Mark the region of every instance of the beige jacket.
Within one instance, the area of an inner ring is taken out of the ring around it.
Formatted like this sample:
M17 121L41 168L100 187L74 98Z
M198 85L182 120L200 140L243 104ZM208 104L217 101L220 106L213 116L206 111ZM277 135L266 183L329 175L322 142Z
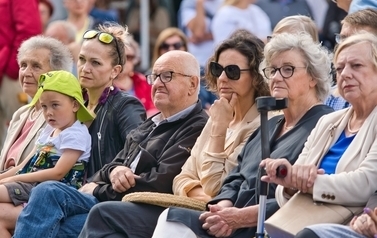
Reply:
M191 155L183 166L180 174L176 176L173 182L173 191L175 195L183 196L187 196L187 193L195 187L199 185L201 186L206 194L213 197L217 194L226 176L237 164L237 157L250 136L260 125L259 113L257 112L256 103L248 111L243 119L226 139L225 144L224 152L220 153L212 153L208 152L208 147L210 138L212 122L210 117L201 134L198 138L191 152Z
M352 206L363 206L367 203L368 199L377 189L377 106L367 118L355 137L340 159L336 167L335 174L329 175L318 175L315 181L313 189L313 200L316 201ZM324 116L320 119L308 138L304 148L296 163L299 164L315 164L319 165L323 157L332 145L336 142L340 135L346 127L350 117L353 112L353 108L351 107ZM276 198L280 206L287 202L283 194L283 187L279 185L276 191Z
M7 162L6 157L10 148L17 139L32 110L33 109L29 105L25 105L20 108L14 113L7 132L7 136L0 154L0 171L5 170L4 166ZM35 142L39 133L40 129L45 126L45 120L42 112L36 119L34 124L22 145L17 157L14 159L16 165L22 162L31 152L35 146Z

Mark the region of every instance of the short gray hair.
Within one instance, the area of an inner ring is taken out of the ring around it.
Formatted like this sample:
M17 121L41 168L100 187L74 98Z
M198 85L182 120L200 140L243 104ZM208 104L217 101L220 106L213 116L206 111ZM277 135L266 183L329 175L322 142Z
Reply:
M39 35L40 36L35 36L30 38L22 43L18 51L17 60L19 63L21 58L28 50L45 49L49 50L50 54L50 66L52 70L63 70L71 72L73 67L73 61L72 56L68 48L60 41L53 38Z
M304 58L308 73L317 83L315 87L318 100L324 102L329 93L332 80L331 73L331 55L327 49L321 46L321 44L314 42L312 38L309 34L301 32L296 34L283 33L274 35L270 42L265 45L264 54L265 57L260 68L269 67L271 61L275 55L290 50L298 50Z
M77 31L74 25L71 23L65 20L55 20L48 24L47 29L50 29L55 28L60 26L61 27L64 29L64 33L69 41L70 42L74 42L76 39L76 35Z

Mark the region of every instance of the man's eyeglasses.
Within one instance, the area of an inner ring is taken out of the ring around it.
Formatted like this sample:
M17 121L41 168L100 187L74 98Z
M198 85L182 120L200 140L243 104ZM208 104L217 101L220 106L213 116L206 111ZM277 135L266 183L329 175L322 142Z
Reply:
M240 77L241 71L248 71L251 69L240 69L240 67L236 65L229 65L225 67L222 66L216 62L210 62L209 69L211 74L216 77L217 77L218 79L224 70L226 75L230 80L238 80Z
M292 77L296 68L307 68L305 67L298 67L287 65L279 68L271 67L267 67L262 70L264 74L264 75L267 79L271 79L276 73L278 71L283 78L283 79L287 79L291 77Z
M335 33L335 40L337 44L339 44L347 38L347 36L339 34L340 33Z
M115 41L116 48L118 56L118 64L121 65L122 59L121 61L121 56L117 40L114 36L108 33L95 30L89 30L85 32L83 36L83 39L90 39L97 37L99 41L105 44L109 44L114 41Z
M159 74L152 74L146 75L146 78L149 85L153 85L157 79L158 78L160 78L161 82L165 84L166 83L170 82L172 79L173 74L178 74L185 77L193 77L190 75L188 75L172 71L167 71Z
M184 44L183 42L178 42L171 44L165 43L165 42L161 44L159 48L161 49L159 50L169 50L171 46L172 47L174 48L174 50L178 50L185 45Z

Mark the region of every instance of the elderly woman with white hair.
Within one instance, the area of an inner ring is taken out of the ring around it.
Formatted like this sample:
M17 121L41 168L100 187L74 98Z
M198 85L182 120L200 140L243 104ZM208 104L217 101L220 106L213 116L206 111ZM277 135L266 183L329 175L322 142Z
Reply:
M317 43L307 34L291 34L283 33L274 36L264 49L265 58L260 67L269 82L270 92L274 98L288 98L288 108L283 109L283 114L271 118L268 122L271 157L276 158L284 157L288 159L291 164L295 162L304 147L304 143L320 117L333 111L330 107L326 106L321 103L328 94L330 86L330 58L328 52ZM238 156L238 165L226 178L218 195L207 203L208 211L202 212L180 208L169 208L160 215L153 237L234 237L251 237L255 236L258 216L258 206L255 185L257 181L259 164L262 157L261 152L261 131L257 130L251 136L242 151ZM268 199L272 198L267 204L267 217L276 211L278 206L273 199L276 186L271 185L269 189Z
M335 52L334 63L336 69L339 93L353 106L323 117L309 139L302 156L293 167L289 169L289 175L286 180L270 180L283 185L296 188L300 190L305 189L313 196L313 200L328 202L341 205L348 205L365 206L368 200L368 208L364 209L364 213L354 218L348 226L332 224L321 224L310 226L298 233L296 237L315 238L356 237L354 238L376 237L377 233L377 209L371 204L376 203L376 195L367 200L376 189L377 171L376 162L377 130L377 38L369 33L365 33L351 36L340 43ZM328 151L319 163L319 168L325 169L325 174L316 175L313 171L315 165L309 165L311 160L315 161L319 152L315 150L316 141L328 139L329 142L321 150ZM307 176L300 179L301 186L296 186L288 181L296 172L299 168ZM322 191L331 191L335 200L324 199L321 195ZM331 155L338 146L339 151L337 156ZM323 132L329 125L333 125L331 131ZM331 159L334 165L330 166Z
M349 37L337 47L334 58L334 63L336 71L339 92L351 105L351 107L322 117L308 139L302 153L293 166L285 159L274 160L270 159L261 165L266 168L267 176L263 178L265 181L279 184L276 195L278 201L281 206L293 195L299 192L310 194L314 202L327 203L345 206L364 206L376 189L377 173L377 155L377 107L377 40L374 35L367 33ZM322 225L314 229L320 237L351 237L349 233L325 233L326 228ZM351 228L359 232L369 216L364 214L360 220L354 219L351 223ZM287 175L284 179L276 177L274 169L283 164L287 167ZM374 237L369 233L365 233L366 237ZM307 235L299 237L311 237ZM351 236L355 237L365 237L363 236Z

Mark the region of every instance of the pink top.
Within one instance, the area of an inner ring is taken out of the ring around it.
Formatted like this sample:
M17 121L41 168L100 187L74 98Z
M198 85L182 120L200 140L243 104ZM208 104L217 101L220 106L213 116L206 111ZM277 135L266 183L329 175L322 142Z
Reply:
M16 140L10 148L7 154L6 160L5 167L9 167L9 160L14 160L14 158L16 158L22 145L30 131L33 126L35 122L35 120L30 120L30 117L25 123L17 139Z

